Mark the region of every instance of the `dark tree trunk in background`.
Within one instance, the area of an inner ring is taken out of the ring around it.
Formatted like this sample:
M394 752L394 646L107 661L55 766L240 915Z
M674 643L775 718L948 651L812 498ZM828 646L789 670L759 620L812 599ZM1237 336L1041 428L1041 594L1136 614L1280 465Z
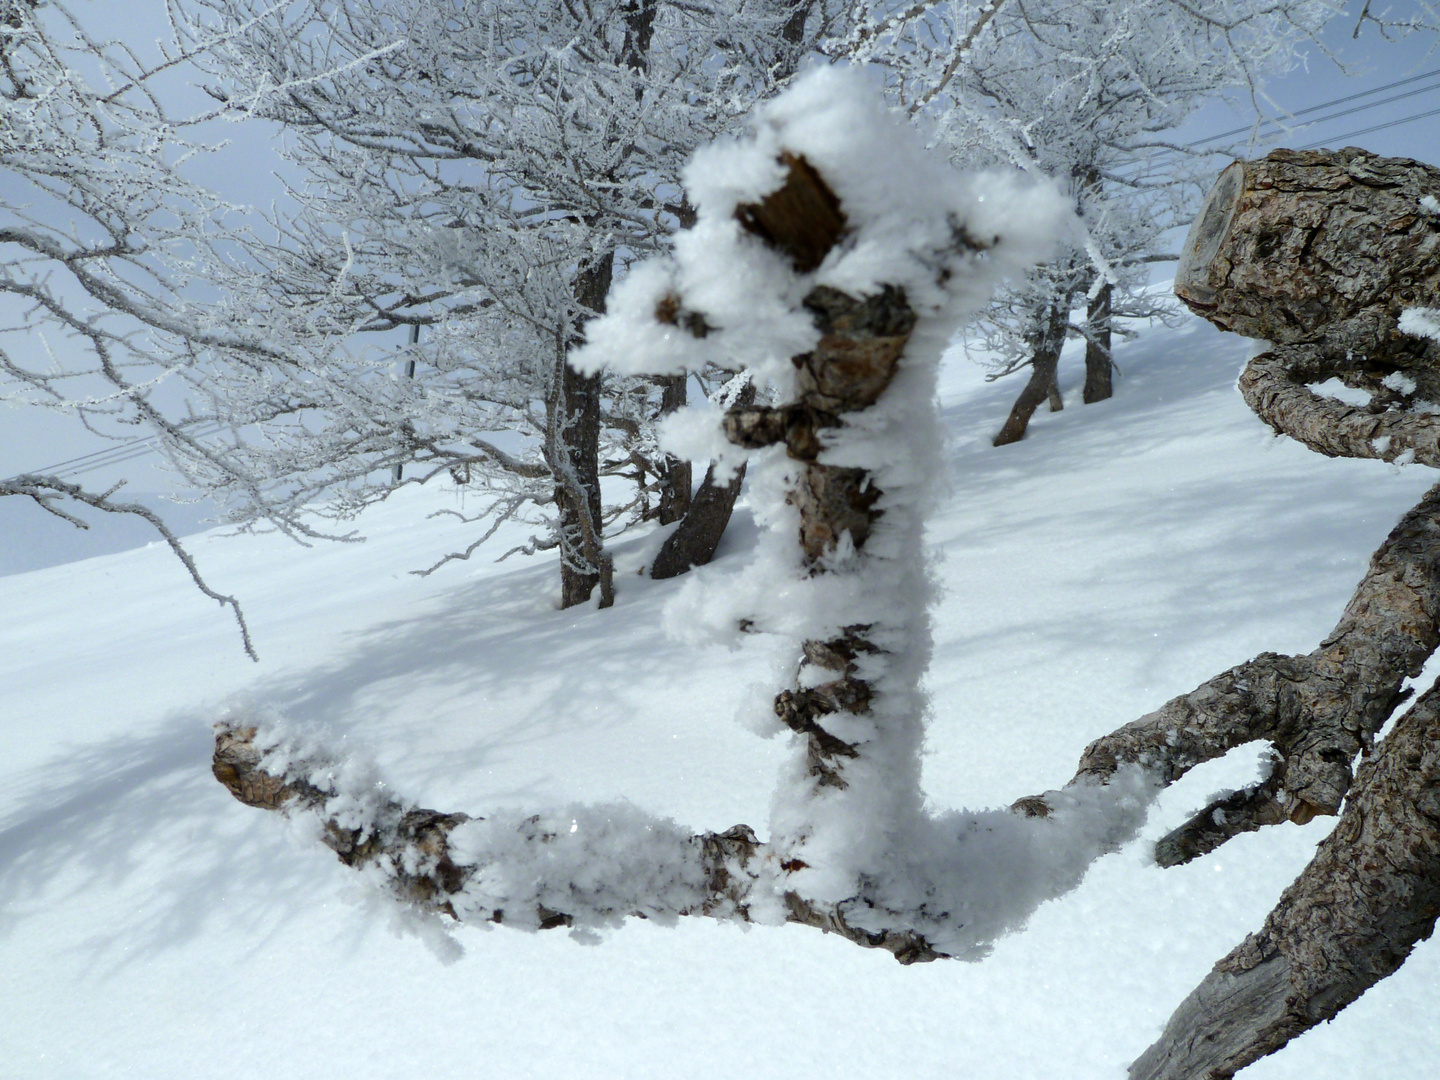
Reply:
M663 458L658 517L660 525L668 525L680 520L689 513L691 505L692 471L690 463L666 454ZM682 374L673 376L661 376L655 380L662 390L661 417L666 416L686 406L688 375Z
M704 479L679 527L668 537L652 564L649 576L657 580L678 576L697 566L705 565L712 559L728 524L746 472L746 467L742 464L728 483L720 484L715 481L715 468L713 464L707 469Z
M557 476L556 499L563 537L561 545L562 608L586 602L598 584L602 590L602 607L612 602L610 558L603 548L602 511L599 477L599 442L602 375L584 376L561 362L561 415L559 420L565 460L557 464L566 475ZM575 298L582 307L596 314L603 313L612 278L613 254L608 254L580 268L575 284Z
M792 0L789 7L789 15L782 29L781 37L787 44L798 45L803 43L805 26L812 8L814 0Z
M1083 393L1083 403L1088 404L1106 400L1113 395L1113 383L1111 309L1113 286L1107 282L1087 306L1087 342L1085 358L1086 378Z
M1048 321L1041 333L1031 365L1032 371L1031 377L1017 399L1004 425L992 442L997 447L1017 442L1023 438L1032 416L1042 403L1051 398L1052 392L1058 396L1057 380L1058 362L1068 322L1068 314L1057 306L1051 308Z
M687 512L679 527L669 536L651 565L650 576L654 579L664 579L678 576L697 566L705 565L712 559L730 519L746 473L746 467L743 463L727 483L717 483L713 463L691 501ZM745 407L754 403L755 391L752 383L746 386L734 403L735 407ZM687 463L686 476L688 482L689 468Z

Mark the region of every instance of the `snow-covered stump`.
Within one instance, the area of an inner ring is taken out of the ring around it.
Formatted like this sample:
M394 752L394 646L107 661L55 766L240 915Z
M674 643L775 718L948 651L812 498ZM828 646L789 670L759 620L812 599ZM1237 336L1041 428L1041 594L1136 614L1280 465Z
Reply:
M675 240L672 256L634 268L612 295L608 316L591 324L577 363L655 375L677 374L713 362L746 368L769 397L728 411L720 424L677 417L666 431L677 455L753 461L750 503L768 529L753 564L736 579L689 584L669 615L686 633L706 624L721 638L742 631L783 635L794 642L795 680L775 697L769 730L794 733L795 752L775 798L770 826L771 870L787 916L893 951L902 962L981 952L1001 929L1017 923L1134 823L1141 788L1119 784L1096 801L1085 794L1054 795L1055 821L1004 814L935 819L923 813L920 758L928 703L919 685L930 656L929 605L934 592L922 532L940 467L934 372L962 316L983 302L1000 279L1034 261L1067 226L1068 208L1055 192L996 177L961 178L925 153L911 132L886 115L860 75L833 69L811 77L759 113L748 135L700 152L684 177L698 220ZM1024 847L1026 830L1050 834L1047 856L1005 867L1005 842ZM1003 837L982 871L971 835L983 828Z

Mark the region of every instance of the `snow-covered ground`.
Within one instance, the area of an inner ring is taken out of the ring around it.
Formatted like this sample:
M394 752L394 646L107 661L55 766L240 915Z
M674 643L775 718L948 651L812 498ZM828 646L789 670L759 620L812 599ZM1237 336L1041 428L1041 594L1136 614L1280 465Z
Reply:
M459 928L460 959L283 819L240 806L209 776L210 723L238 702L325 724L424 806L466 811L623 799L696 828L764 827L782 746L754 737L735 717L775 690L775 648L757 636L736 651L695 649L666 639L661 609L678 586L637 577L646 538L620 540L617 607L555 611L556 569L550 559L488 561L521 536L497 536L486 554L423 579L409 575L466 536L459 523L423 519L457 496L409 489L365 518L368 543L300 548L278 537L191 537L210 583L244 602L263 662L246 662L229 616L197 593L161 544L0 579L0 1076L22 1079L143 1077L152 1080L270 1077L620 1077L1117 1078L1212 963L1259 923L1332 823L1262 830L1189 867L1162 871L1147 862L1147 845L1218 789L1253 777L1253 749L1197 771L1162 797L1141 840L1098 862L1075 892L1048 904L982 962L911 966L801 927L748 930L690 919L674 930L635 922L591 948L554 933ZM952 489L931 530L947 592L938 613L926 792L936 806L993 807L1065 782L1086 742L1261 650L1308 652L1329 630L1376 544L1433 479L1427 470L1323 459L1264 430L1232 389L1246 346L1197 322L1122 345L1116 399L1039 415L1024 443L996 451L988 444L1019 384L986 385L973 365L955 358L941 374ZM1245 1078L1430 1080L1440 1049L1440 948L1425 942L1402 971ZM724 545L719 570L745 559L755 534L743 509Z

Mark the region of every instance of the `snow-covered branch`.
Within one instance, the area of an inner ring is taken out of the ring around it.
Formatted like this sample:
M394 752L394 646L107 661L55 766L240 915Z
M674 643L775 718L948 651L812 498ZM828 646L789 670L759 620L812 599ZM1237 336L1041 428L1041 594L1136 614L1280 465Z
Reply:
M154 528L183 565L197 588L206 596L231 609L237 623L245 652L253 662L258 659L242 609L234 596L220 594L211 588L202 577L194 560L181 541L158 515L140 503L116 501L113 497L122 485L117 484L101 492L93 492L54 476L27 474L0 481L0 497L17 496L29 498L44 510L78 528L89 529L89 524L66 509L66 502L71 501L109 513L131 515L142 519Z
M701 370L718 350L776 388L781 406L735 405L725 418L730 441L751 450L772 430L783 444L758 454L755 506L771 530L759 556L739 581L714 582L678 604L716 608L731 634L742 618L750 631L783 635L793 642L801 679L774 700L777 727L793 732L794 751L765 843L746 826L700 837L613 807L478 822L396 803L373 784L341 786L324 750L291 746L282 728L229 720L217 738L217 776L245 803L319 814L341 860L376 865L388 889L458 918L594 929L635 913L649 918L696 914L766 923L803 922L894 953L901 962L984 955L997 935L1020 924L1041 901L1074 886L1091 861L1133 833L1155 788L1144 769L1116 770L1101 785L1088 778L1046 796L1047 814L1004 811L926 815L918 785L931 586L921 535L938 446L933 398L934 370L955 323L1003 277L1042 255L1070 220L1067 204L1054 190L1010 176L962 177L925 154L910 132L890 118L861 74L834 70L812 74L758 113L746 136L700 152L686 174L698 220L674 239L674 255L639 268L618 286L575 360L584 370Z

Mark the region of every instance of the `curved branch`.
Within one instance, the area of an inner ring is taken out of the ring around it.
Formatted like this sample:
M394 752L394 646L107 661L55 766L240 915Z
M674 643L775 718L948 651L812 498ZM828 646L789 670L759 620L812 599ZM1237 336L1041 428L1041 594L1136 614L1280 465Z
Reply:
M1354 756L1368 746L1405 695L1403 680L1417 675L1440 643L1440 485L1436 485L1400 520L1379 549L1332 632L1316 650L1302 657L1264 653L1211 679L1192 692L1092 743L1085 751L1073 782L1106 782L1120 765L1140 765L1169 784L1203 761L1212 760L1245 743L1269 740L1278 758L1270 779L1230 806L1212 805L1162 841L1156 857L1166 866L1204 854L1237 833L1284 819L1307 821L1317 814L1336 814L1349 787ZM1207 828L1217 809L1237 815L1227 827Z
M1312 449L1329 457L1373 458L1389 462L1416 462L1440 468L1440 415L1403 410L1377 411L1321 397L1305 385L1349 371L1328 348L1318 345L1279 346L1249 361L1237 384L1248 406L1277 432L1288 435Z
M46 511L79 528L88 529L87 524L55 504L58 499L70 499L106 512L132 515L143 519L154 527L186 569L197 588L206 596L231 609L237 621L245 652L252 661L259 662L241 607L235 597L217 593L202 578L192 556L159 516L140 503L116 503L109 498L120 488L119 484L98 494L53 476L21 475L9 480L0 480L0 496L18 495L30 498Z
M1375 983L1399 969L1417 942L1429 938L1440 910L1440 686L1429 690L1401 719L1360 771L1337 828L1321 843L1313 861L1283 895L1259 935L1252 935L1221 961L1175 1012L1160 1039L1130 1068L1130 1080L1188 1080L1199 1077L1224 1077L1279 1049L1303 1031L1333 1017Z

